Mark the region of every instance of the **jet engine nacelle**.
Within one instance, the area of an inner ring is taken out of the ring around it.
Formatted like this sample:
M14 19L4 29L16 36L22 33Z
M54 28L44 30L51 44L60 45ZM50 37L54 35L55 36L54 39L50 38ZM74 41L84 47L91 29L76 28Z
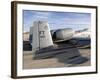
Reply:
M59 29L51 32L53 40L57 41L60 40L71 40L69 39L73 38L73 36L75 32L72 28L66 28L62 29Z

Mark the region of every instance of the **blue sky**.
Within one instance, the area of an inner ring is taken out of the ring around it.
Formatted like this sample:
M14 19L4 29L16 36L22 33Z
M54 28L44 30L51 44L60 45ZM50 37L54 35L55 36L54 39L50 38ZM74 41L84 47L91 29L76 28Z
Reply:
M71 12L61 12L47 11L40 11L28 10L24 10L23 13L23 17L24 31L25 32L29 31L30 28L33 24L33 22L39 20L48 21L49 25L51 30L55 29L66 28L70 28L68 27L75 29L73 30L78 30L86 28L90 28L91 24L91 14L89 13L85 13Z

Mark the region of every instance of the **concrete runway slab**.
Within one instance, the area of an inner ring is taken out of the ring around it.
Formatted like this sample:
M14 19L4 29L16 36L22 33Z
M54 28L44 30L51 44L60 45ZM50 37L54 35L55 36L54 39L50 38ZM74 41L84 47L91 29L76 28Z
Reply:
M23 55L24 53L23 58L23 69L29 69L44 68L51 68L64 67L68 67L83 66L90 66L91 65L91 61L90 57L91 55L90 48L84 49L72 48L74 49L69 49L67 53L63 53L55 55L52 57L44 59L33 59L32 51L23 51ZM69 59L67 58L68 54L72 54L70 53L75 54L73 53L78 52L81 56L72 57L72 59Z

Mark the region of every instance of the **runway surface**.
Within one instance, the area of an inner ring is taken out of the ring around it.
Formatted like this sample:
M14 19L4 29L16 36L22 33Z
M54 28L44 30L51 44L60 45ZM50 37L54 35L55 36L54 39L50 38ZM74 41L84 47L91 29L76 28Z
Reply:
M28 69L43 68L51 68L64 67L68 67L83 66L90 66L91 64L90 60L91 62L90 56L91 56L90 52L91 54L90 49L91 48L80 48L74 47L76 48L70 48L67 50L66 48L65 52L63 51L64 52L60 52L60 54L54 54L53 56L46 58L42 59L40 58L34 59L34 57L32 53L32 51L23 51L23 69ZM68 57L71 56L73 57Z

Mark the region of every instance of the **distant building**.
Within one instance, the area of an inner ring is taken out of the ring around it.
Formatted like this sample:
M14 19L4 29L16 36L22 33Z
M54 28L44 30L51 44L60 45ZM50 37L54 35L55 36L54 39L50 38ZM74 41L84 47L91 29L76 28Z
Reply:
M29 41L29 32L24 32L23 35L23 41Z

